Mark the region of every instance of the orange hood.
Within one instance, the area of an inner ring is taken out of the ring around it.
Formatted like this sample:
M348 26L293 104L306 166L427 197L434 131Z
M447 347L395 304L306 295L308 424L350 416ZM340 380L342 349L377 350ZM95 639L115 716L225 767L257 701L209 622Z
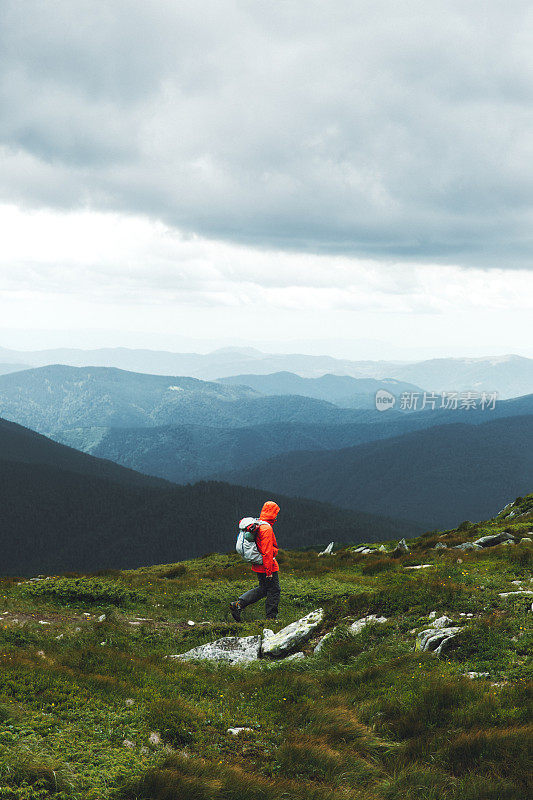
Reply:
M280 510L280 507L273 501L270 500L265 502L261 510L260 519L271 522L275 521Z

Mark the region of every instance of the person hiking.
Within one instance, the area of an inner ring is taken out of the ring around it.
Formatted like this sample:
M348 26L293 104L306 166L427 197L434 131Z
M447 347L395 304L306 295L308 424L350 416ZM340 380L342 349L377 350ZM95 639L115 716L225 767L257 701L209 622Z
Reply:
M252 570L257 573L258 586L242 594L237 600L230 603L230 613L237 622L241 622L241 612L245 607L258 601L264 597L266 598L266 619L276 619L281 592L279 580L279 566L275 557L279 551L272 526L276 519L280 510L279 506L273 501L269 500L263 504L259 520L259 527L256 537L257 548L262 556L262 564L252 564Z

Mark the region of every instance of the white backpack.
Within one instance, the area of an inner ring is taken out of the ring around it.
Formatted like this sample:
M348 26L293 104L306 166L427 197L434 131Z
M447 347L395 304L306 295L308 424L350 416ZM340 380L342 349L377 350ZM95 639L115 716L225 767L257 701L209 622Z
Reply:
M261 523L261 519L251 518L242 518L239 523L239 530L236 545L236 552L247 562L263 565L263 557L258 548L256 542L256 537Z

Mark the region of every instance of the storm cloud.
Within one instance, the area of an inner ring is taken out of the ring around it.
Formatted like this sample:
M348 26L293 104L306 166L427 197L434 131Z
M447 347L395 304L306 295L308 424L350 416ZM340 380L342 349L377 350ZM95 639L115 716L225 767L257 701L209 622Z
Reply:
M533 127L533 7L527 2L427 2L287 0L273 3L220 0L47 0L2 0L1 42L0 200L36 208L109 211L146 216L189 234L259 248L354 256L392 262L452 263L464 267L526 268L532 265Z

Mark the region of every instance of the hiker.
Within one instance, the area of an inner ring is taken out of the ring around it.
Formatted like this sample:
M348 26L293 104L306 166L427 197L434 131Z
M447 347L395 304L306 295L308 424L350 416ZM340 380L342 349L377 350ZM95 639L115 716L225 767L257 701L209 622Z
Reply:
M279 567L275 557L279 551L272 526L275 521L280 510L279 506L273 501L269 500L263 504L259 520L259 526L255 541L258 549L262 556L262 563L252 563L252 570L257 573L259 584L258 586L246 592L230 604L230 613L237 622L241 622L241 612L247 606L256 602L262 598L266 597L266 618L275 619L277 615L280 596Z

